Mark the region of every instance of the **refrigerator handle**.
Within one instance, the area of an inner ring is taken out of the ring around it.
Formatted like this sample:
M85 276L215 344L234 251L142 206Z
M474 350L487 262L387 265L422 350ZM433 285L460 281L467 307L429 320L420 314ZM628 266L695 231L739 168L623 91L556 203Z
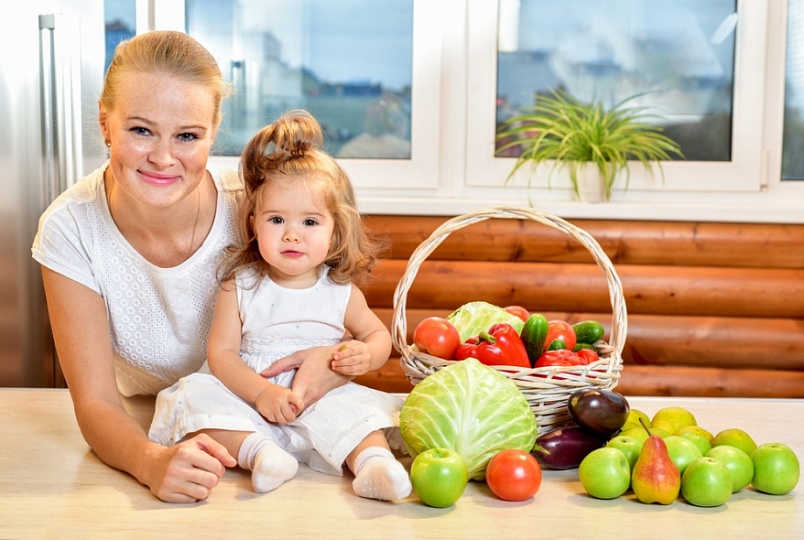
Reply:
M77 16L66 14L48 14L39 16L42 131L43 140L44 208L60 194L76 182L82 173L81 67L80 23Z

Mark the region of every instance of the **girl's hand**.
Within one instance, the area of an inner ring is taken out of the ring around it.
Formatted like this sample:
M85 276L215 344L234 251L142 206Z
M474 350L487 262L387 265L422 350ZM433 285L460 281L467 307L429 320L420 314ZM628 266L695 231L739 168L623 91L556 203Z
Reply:
M225 472L225 468L237 466L237 462L223 446L203 433L169 448L160 447L154 461L156 465L155 480L149 483L151 492L158 498L166 502L187 503L206 499Z
M367 345L360 341L352 340L340 346L333 355L333 359L331 365L332 370L340 374L354 377L366 373L371 368L371 351Z
M304 402L301 397L290 389L274 384L269 384L258 396L255 402L255 406L260 413L266 420L279 424L286 424L295 420L297 416L304 408Z

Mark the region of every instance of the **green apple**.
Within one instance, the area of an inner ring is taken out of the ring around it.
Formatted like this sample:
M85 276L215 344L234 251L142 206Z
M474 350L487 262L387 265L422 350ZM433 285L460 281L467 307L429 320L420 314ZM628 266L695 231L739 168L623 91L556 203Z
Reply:
M726 465L731 475L732 481L732 492L735 493L746 487L752 480L754 473L754 466L750 456L738 448L726 445L721 445L710 449L705 455L718 460Z
M730 428L718 432L713 438L711 442L712 447L723 445L733 446L742 450L750 456L757 449L757 444L749 434L741 429L737 428Z
M417 455L412 462L410 473L411 483L415 491L424 504L432 507L441 508L452 506L462 495L468 482L468 471L463 457L456 451L446 448L431 448Z
M617 436L621 436L635 438L643 443L649 438L649 434L644 427L640 426L638 427L634 427L620 432Z
M655 426L665 430L669 435L673 435L679 430L688 426L697 425L697 422L692 412L682 407L676 406L661 408L654 415L651 421L651 426Z
M640 417L650 428L650 418L647 414L642 411L631 408L629 414L624 425L620 429L621 432L628 430L632 428L640 428L644 430L640 421Z
M681 478L681 494L687 502L695 506L708 507L720 506L728 500L732 493L732 480L728 467L718 460L708 457L702 457L689 464Z
M701 436L707 440L710 444L713 438L713 434L704 428L700 426L696 425L690 425L681 428L674 434L680 435L684 435L688 433L693 433L697 435Z
M800 476L800 466L798 458L791 448L781 443L766 443L759 446L751 456L754 467L754 475L751 483L758 491L775 495L783 495L792 491L797 484Z
M691 441L687 438L675 435L672 435L665 438L664 441L668 451L669 456L678 469L680 474L683 474L689 464L699 458L703 457L701 450Z
M649 430L651 435L656 435L663 439L664 439L671 435L671 433L664 429L660 427L651 427Z
M680 433L676 435L686 438L695 444L701 451L704 456L712 448L710 442L703 436L690 431Z
M632 470L641 452L644 441L634 437L619 435L607 441L606 447L616 448L623 452L628 460L630 469Z
M628 460L621 450L611 447L602 447L592 451L583 459L579 466L579 477L582 485L590 496L601 499L614 499L624 494L630 486L631 474Z

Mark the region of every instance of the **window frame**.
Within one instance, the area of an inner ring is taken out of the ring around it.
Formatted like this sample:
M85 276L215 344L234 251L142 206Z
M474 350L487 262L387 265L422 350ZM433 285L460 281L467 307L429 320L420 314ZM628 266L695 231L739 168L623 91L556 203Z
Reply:
M632 168L628 191L615 189L615 198L607 204L584 204L573 201L567 179L552 175L549 189L537 178L528 190L524 170L509 186L505 182L514 160L493 157L496 86L496 42L498 1L474 2L467 0L414 0L413 105L411 123L412 160L339 160L354 181L362 212L375 214L458 215L481 207L501 205L532 206L568 218L630 219L804 223L804 182L781 181L781 163L784 95L787 0L752 1L738 0L738 21L734 81L733 162L723 163L701 162L664 162L665 183L646 174L638 162ZM155 0L149 27L184 30L184 1ZM236 167L238 158L214 157L213 162ZM147 9L146 0L138 0L138 8Z

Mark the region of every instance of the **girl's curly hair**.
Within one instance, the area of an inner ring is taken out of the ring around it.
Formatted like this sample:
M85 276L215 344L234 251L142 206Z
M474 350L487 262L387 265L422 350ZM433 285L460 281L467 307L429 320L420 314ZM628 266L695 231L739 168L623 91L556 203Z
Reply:
M242 153L240 171L245 187L245 195L238 216L238 245L229 246L227 255L222 264L218 276L220 281L230 280L241 269L248 266L256 268L264 276L269 267L261 256L252 225L252 217L258 202L264 191L278 179L298 181L299 189L315 189L323 198L334 219L334 229L329 253L325 262L331 269L328 276L337 283L351 282L359 285L367 280L381 252L385 247L384 243L365 229L357 207L353 187L348 176L331 155L322 150L323 133L319 124L308 111L297 109L287 112L271 124L261 129L249 142Z

